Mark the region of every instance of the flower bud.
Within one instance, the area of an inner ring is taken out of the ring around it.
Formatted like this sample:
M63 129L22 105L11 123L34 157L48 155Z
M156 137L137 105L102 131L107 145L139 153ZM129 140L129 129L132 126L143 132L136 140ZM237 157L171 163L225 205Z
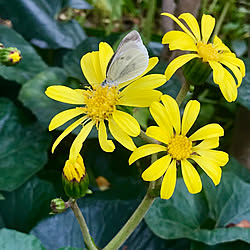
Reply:
M81 158L80 153L75 161L70 159L66 161L63 171L62 177L62 181L65 193L71 198L77 199L83 197L86 193L87 192L89 183L89 179L87 174L85 168L82 157Z
M14 65L18 63L22 58L21 53L18 49L13 47L3 48L0 47L0 62L5 65L8 66Z
M50 206L52 211L51 214L55 214L64 212L67 208L67 206L66 206L64 201L60 198L56 198L52 200L51 199L51 203Z
M182 67L182 70L185 78L188 83L192 85L200 85L204 83L207 79L210 74L211 74L212 70L208 63L204 62L203 63L201 58L195 58L193 59Z

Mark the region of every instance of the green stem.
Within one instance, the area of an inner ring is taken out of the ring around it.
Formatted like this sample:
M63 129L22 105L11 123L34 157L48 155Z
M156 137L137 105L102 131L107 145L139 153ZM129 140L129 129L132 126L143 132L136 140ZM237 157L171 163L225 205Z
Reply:
M190 84L186 81L184 77L183 78L183 82L182 87L179 92L176 98L176 102L178 103L179 107L180 105L184 99L188 92L190 87Z
M212 13L218 1L219 0L213 0L213 1L210 5L209 10L208 8L208 13Z
M69 202L70 202L70 206L80 226L84 240L84 241L86 245L89 250L96 250L98 249L93 242L91 237L85 220L77 204L76 200L72 199L70 199Z
M142 129L139 135L140 138L142 139L146 142L152 144L158 144L160 143L156 140L146 135L146 134Z
M232 0L231 0L227 2L226 3L223 8L223 9L218 21L217 22L214 32L214 35L212 36L218 35L219 32L221 28L223 22L225 18L230 6L232 2Z
M155 196L152 196L153 187L152 189L153 182L150 182L150 184L147 193L142 201L138 207L130 218L123 227L113 239L108 243L103 250L111 250L118 249L125 241L135 229L141 221L151 206L155 199Z

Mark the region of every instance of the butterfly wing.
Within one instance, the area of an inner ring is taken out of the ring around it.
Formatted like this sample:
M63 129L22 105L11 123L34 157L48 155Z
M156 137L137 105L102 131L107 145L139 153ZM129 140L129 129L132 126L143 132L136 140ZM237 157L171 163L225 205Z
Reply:
M112 85L119 85L119 84L130 80L137 77L145 71L148 65L149 58L147 50L144 45L138 32L134 30L125 36L120 43L117 50L111 59L107 67L106 76L106 83Z

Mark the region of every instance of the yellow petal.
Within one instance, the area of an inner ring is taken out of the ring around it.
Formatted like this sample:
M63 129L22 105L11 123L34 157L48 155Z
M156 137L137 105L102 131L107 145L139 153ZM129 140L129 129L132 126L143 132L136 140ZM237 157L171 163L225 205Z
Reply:
M207 43L214 29L215 23L215 18L214 18L210 15L203 14L201 21L201 27L202 39L203 43Z
M242 80L242 75L238 67L237 67L229 62L225 61L223 61L223 64L227 67L232 71L236 78L238 83L236 87L238 88L241 84Z
M238 91L237 93L237 88L235 80L231 74L224 68L223 67L224 73L224 77L223 81L219 83L219 86L222 93L226 100L229 102L235 101L237 97Z
M209 158L209 160L216 162L217 165L221 166L225 166L229 160L229 158L228 154L222 151L214 150L198 150L197 153L203 157Z
M165 155L167 156L164 156L152 163L151 166L146 169L142 174L142 179L146 181L154 181L160 178L165 172L169 166L171 159L170 155Z
M243 78L245 75L245 66L244 62L240 59L236 58L233 54L234 53L222 53L220 56L220 62L223 63L226 61L229 62L234 65L240 68L240 70Z
M208 160L204 157L199 156L195 155L191 156L191 158L204 170L207 175L211 178L215 185L218 185L221 179L222 170L221 169L216 163Z
M197 152L199 150L205 150L209 149L216 148L219 146L219 137L215 137L215 138L206 139L202 141L202 142L197 145L192 147L192 151L195 152Z
M175 188L176 182L176 177L177 173L176 168L176 162L174 159L169 166L165 175L163 179L161 188L160 195L162 199L170 199L173 194Z
M152 90L153 89L162 86L165 82L166 84L166 76L162 74L152 74L143 77L135 81L122 90L122 94L120 95L130 95L131 92L148 90Z
M121 144L126 148L132 151L133 151L137 148L136 147L133 141L130 136L121 129L114 120L115 119L111 118L107 121L109 121L109 129L113 137Z
M197 171L194 167L189 161L185 160L181 160L181 167L183 178L189 192L193 194L200 192L202 188L202 184L201 179Z
M100 42L99 45L99 57L101 69L102 74L102 78L104 79L106 78L106 74L107 66L114 53L114 52L112 48L108 43L104 42Z
M170 121L169 122L168 115L164 106L158 102L153 102L150 107L150 112L156 122L161 128L161 129L165 131L167 137L169 137L169 138L173 136L173 128Z
M161 13L161 15L167 16L169 17L177 23L182 29L185 33L187 33L196 43L196 39L193 35L180 21L180 19L179 21L176 17L169 13Z
M144 75L148 73L151 69L153 69L158 62L160 60L156 57L151 57L153 58L149 58L149 60L148 65L146 69L142 74L135 78L123 83L119 84L119 89L122 89L123 88L132 82L140 78Z
M123 92L120 93L119 101L118 105L122 105L136 107L149 107L151 103L155 101L159 101L162 94L160 91L154 90L148 90L142 91L141 89L137 91L127 91L126 95L123 95Z
M103 120L101 120L99 124L98 131L98 136L100 145L103 151L108 152L113 152L115 148L115 146L113 142L111 141L113 140L108 140L107 137L106 127Z
M219 63L215 61L209 61L209 65L210 65L213 71L213 79L216 84L217 84L221 83L224 79L224 70L223 66Z
M213 78L215 83L218 84L223 95L228 102L232 102L232 101L236 100L237 96L237 90L236 83L233 77L220 63L213 61L209 61L209 63L213 70Z
M71 109L63 111L59 113L55 116L52 119L49 125L49 131L51 131L62 125L68 121L74 118L75 117L80 115L84 113L83 109L81 108L73 108L75 109Z
M160 152L168 150L167 149L167 148L161 145L155 144L147 144L135 149L134 151L131 155L129 159L129 165L130 165L137 160L146 156Z
M200 104L198 101L192 100L188 102L184 110L182 121L182 130L181 134L184 135L186 135L196 120L200 110Z
M219 137L224 135L224 131L222 127L219 124L214 123L206 125L199 129L193 134L188 138L192 141L195 141L200 140L207 139L215 137Z
M80 63L82 71L84 75L87 80L92 86L92 87L98 84L102 83L103 79L104 81L101 71L99 59L99 52L97 51L93 51L95 52L90 52L84 55L81 59ZM99 69L99 73L98 75L98 70L96 67L97 64Z
M76 90L70 88L65 86L55 85L53 86L51 86L46 89L45 94L50 98L64 103L75 104L85 104L84 99L84 95Z
M71 147L70 150L69 159L73 160L73 161L77 159L77 157L81 150L83 143L91 131L93 127L94 123L95 122L91 121L90 122L83 126L81 130L73 142Z
M86 119L87 119L86 115L85 117L83 117L79 119L73 123L63 131L63 133L57 138L52 147L52 153L54 153L54 151L57 146L61 141L64 137L65 137L78 126Z
M180 31L169 31L163 36L162 40L162 44L169 44L169 48L170 50L174 50L179 49L177 50L192 51L197 51L197 47L193 39L189 35L184 32Z
M171 96L167 95L163 95L161 98L162 101L165 107L168 114L168 117L171 123L175 130L176 134L180 134L180 116L179 107L176 101Z
M225 45L217 35L215 35L214 38L213 44L215 48L219 51L224 51L231 52L229 48Z
M188 13L184 13L182 14L177 18L180 19L184 20L191 30L195 37L196 37L197 41L200 41L201 39L200 30L199 25L196 19L192 14Z
M115 121L121 129L129 135L135 137L139 135L140 133L140 126L136 119L130 115L124 112L117 110L113 112L113 117Z
M156 126L152 126L148 127L146 131L146 135L157 140L158 141L162 142L166 144L168 144L170 138L167 135L165 130L160 127Z
M176 71L176 70L180 68L189 61L193 59L193 58L200 57L196 54L184 54L186 55L182 55L176 58L169 63L165 71L165 74L167 78L167 82L169 80Z

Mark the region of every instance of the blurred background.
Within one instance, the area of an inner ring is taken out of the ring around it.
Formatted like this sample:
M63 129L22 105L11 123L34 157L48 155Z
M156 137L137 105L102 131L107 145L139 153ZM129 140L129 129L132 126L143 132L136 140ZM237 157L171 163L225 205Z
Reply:
M43 93L48 86L58 84L82 89L88 84L81 71L79 60L85 53L98 49L99 41L108 42L115 50L124 35L134 29L138 30L151 56L157 56L161 60L150 73L164 73L168 63L181 53L179 51L169 52L168 47L161 44L162 36L168 31L179 28L170 18L159 16L163 12L169 12L176 16L185 12L191 12L199 21L203 13L210 14L215 17L220 31L219 36L232 51L245 62L247 73L238 92L237 102L231 103L226 102L219 89L214 83L211 76L207 80L206 84L198 86L186 98L182 107L190 99L198 99L201 103L201 111L193 130L209 123L217 122L225 129L225 135L220 141L220 149L231 154L230 161L223 169L222 182L215 188L208 177L202 174L203 188L202 193L195 195L189 194L180 177L173 197L167 201L157 199L145 218L120 249L132 249L193 249L250 249L250 134L249 130L250 124L250 50L249 46L250 28L250 3L246 0L161 0L0 0L0 42L6 47L16 47L21 51L22 59L18 64L11 66L0 65L0 249L83 249L84 245L80 229L71 211L56 215L49 215L51 198L61 197L67 200L61 184L61 175L64 164L68 157L69 149L78 131L68 136L62 141L52 156L51 145L65 127L49 133L47 127L53 115L71 106L50 99ZM85 143L82 152L87 171L90 177L90 188L94 193L79 200L79 205L85 217L91 233L97 245L102 248L110 241L131 215L145 194L148 183L142 181L140 175L148 165L150 159L145 159L128 167L128 158L131 153L116 142L116 149L112 154L103 152L99 146L96 132L93 132ZM147 108L137 109L126 108L126 111L134 115L143 129L154 123ZM164 93L176 97L181 86L178 73L159 89ZM135 141L138 146L144 143L137 137Z

